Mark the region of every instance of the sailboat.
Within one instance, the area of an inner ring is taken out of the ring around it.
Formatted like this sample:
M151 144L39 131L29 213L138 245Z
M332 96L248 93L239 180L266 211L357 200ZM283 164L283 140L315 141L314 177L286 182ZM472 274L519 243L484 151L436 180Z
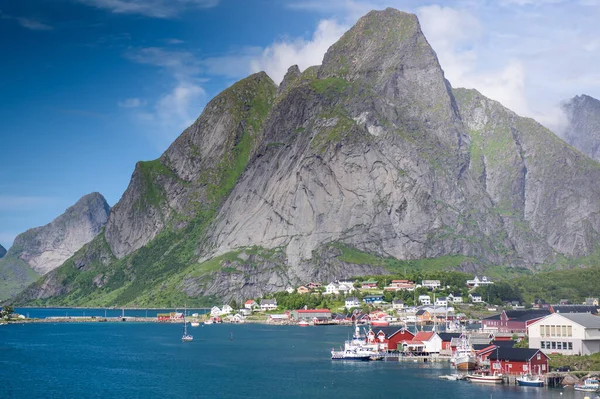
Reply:
M190 342L193 340L193 336L187 333L187 323L185 318L186 312L186 310L184 310L183 317L184 329L182 337L182 342Z

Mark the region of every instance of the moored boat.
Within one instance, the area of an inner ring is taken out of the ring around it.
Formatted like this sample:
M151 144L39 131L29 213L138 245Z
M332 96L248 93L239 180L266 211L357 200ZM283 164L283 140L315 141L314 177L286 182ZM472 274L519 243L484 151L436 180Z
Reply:
M309 322L305 320L302 320L297 324L301 327L305 327L309 326Z
M458 370L473 370L477 368L477 359L467 336L463 334L460 338L459 344L457 345L456 350L452 358L452 362Z
M197 327L199 326L199 322L191 322L190 325L191 323L191 327Z
M367 361L371 360L372 353L371 352L358 349L344 349L346 350L339 351L331 350L331 359L334 360L363 361Z
M520 386L528 386L543 387L544 385L544 380L541 379L540 376L533 376L529 374L526 374L516 378L517 384Z
M371 325L375 327L385 327L389 326L389 322L384 320L373 320L372 322L371 320Z
M501 375L495 374L491 375L483 374L472 374L467 376L467 379L471 382L484 383L495 384L499 384L503 383L503 379Z
M598 380L599 379L591 378L587 378L589 379L585 379L583 384L576 384L574 385L574 389L578 391L593 392L597 392L600 388L600 384Z

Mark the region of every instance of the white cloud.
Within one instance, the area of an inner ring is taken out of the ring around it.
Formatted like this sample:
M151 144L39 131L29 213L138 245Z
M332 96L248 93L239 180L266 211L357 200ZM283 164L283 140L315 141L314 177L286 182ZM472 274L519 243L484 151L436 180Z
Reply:
M146 101L139 98L129 98L118 102L118 106L124 108L137 108L145 105Z
M31 30L35 30L44 31L53 30L53 27L34 19L30 18L19 17L15 19L17 20L17 22L23 27Z
M316 30L313 35L311 40L305 40L301 38L290 40L281 40L276 42L265 48L260 56L254 57L250 62L250 68L252 72L257 72L263 70L277 83L281 82L288 68L293 64L297 64L301 70L313 65L321 64L324 55L328 48L339 39L348 27L341 25L336 20L323 20L319 22Z
M219 2L219 0L76 0L81 3L98 8L109 10L114 13L131 14L138 14L150 17L163 18L170 18L175 17L187 10L192 9L199 9L215 7Z

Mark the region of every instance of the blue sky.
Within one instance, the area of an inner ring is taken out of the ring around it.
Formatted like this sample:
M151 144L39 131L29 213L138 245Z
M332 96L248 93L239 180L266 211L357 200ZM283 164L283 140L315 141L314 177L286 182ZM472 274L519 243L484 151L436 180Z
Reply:
M600 0L508 0L486 1L464 0L428 2L415 1L287 0L0 0L0 93L0 150L0 243L8 248L15 236L29 228L48 223L85 194L99 190L113 206L125 191L136 161L155 159L201 112L205 103L227 86L253 72L264 70L278 83L289 66L297 63L302 69L320 62L326 49L366 11L390 6L418 14L424 31L453 86L474 87L523 115L530 116L559 131L564 119L555 106L562 100L584 92L600 99L600 10Z

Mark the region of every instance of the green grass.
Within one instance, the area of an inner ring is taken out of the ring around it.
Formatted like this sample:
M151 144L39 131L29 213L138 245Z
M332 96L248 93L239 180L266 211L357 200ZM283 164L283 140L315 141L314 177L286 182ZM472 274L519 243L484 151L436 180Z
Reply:
M312 80L311 86L317 93L322 94L329 92L336 93L340 93L346 89L350 85L347 81L341 78L337 77L328 77L328 78Z

